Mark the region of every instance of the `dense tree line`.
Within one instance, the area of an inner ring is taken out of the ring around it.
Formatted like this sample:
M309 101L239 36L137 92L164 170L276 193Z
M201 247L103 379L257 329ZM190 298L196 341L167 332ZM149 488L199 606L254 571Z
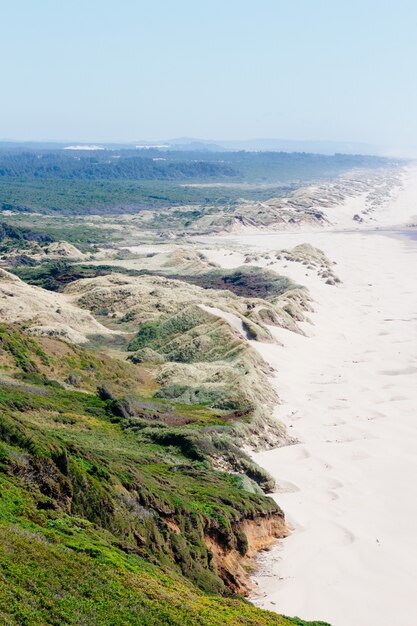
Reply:
M171 181L194 180L237 180L249 182L258 181L274 182L329 177L351 168L370 168L389 165L390 161L381 157L342 154L328 155L301 153L269 152L224 152L218 153L206 152L162 151L152 149L139 152L134 150L109 150L88 152L76 151L32 152L0 151L0 177L73 180L162 180Z
M50 243L55 240L49 235L23 227L12 226L5 222L0 222L0 242L7 240L12 240L18 242L30 241L40 243Z
M146 158L139 156L126 156L110 153L81 156L63 153L37 153L26 152L4 154L0 156L0 177L16 177L42 179L55 179L114 180L118 179L141 180L223 179L236 176L236 171L226 164L193 159L180 161L176 160L166 160L162 157Z

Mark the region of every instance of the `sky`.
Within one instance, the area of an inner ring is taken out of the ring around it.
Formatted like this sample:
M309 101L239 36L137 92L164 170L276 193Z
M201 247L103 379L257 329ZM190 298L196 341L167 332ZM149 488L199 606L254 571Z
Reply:
M211 139L275 138L363 142L398 147L417 147L417 2L408 0L11 0L0 0L0 138L16 140L63 140L115 142L165 139L184 136Z

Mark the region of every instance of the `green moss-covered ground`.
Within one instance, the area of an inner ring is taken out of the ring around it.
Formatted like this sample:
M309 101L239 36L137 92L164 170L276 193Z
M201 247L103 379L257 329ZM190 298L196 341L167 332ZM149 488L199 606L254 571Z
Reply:
M287 626L307 623L290 620L271 613L258 610L245 601L205 594L173 571L166 571L138 557L124 554L118 550L107 546L106 540L98 537L85 521L77 519L56 521L45 528L33 522L29 524L16 515L16 510L21 511L23 506L29 506L20 489L2 484L0 503L0 619L5 626L25 625L29 626L60 625L113 626L137 625L145 626L166 625L215 626L219 625Z
M81 348L74 348L56 340L30 338L20 327L0 327L0 362L3 372L0 377L0 622L6 625L82 624L91 625L148 625L292 624L290 620L255 608L241 598L232 597L230 585L218 572L204 538L208 534L225 548L245 553L247 543L239 525L243 520L281 515L277 505L258 489L247 490L245 477L214 470L211 463L213 452L233 454L219 434L217 443L205 428L210 409L187 406L190 412L203 411L204 419L178 425L169 423L166 415L180 415L185 407L173 404L169 409L140 395L140 384L135 384L132 364L121 364L111 390L101 384L106 376L110 378L111 363ZM77 372L86 369L83 392L62 381L71 364ZM254 467L240 459L242 473L261 484L264 478ZM130 397L121 396L123 378Z

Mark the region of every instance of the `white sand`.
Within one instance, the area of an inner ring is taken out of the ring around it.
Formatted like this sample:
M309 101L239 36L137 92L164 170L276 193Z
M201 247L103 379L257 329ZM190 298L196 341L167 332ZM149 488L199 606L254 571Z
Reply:
M327 285L304 266L294 263L276 264L269 267L286 273L309 287L316 303L311 325L306 327L309 336L305 337L280 329L271 329L283 345L258 344L261 354L277 370L274 383L283 403L276 408L276 415L299 440L300 444L259 453L254 458L277 478L279 488L274 497L284 510L294 530L291 536L260 557L256 579L260 594L254 600L259 606L308 619L328 620L333 626L416 626L417 617L417 243L377 234L356 233L316 232L250 235L229 238L233 244L243 244L245 253L252 246L265 250L288 248L305 241L317 246L338 263L335 270L344 283L337 287ZM417 177L415 173L399 197L382 208L379 222L382 226L410 221L417 213ZM215 252L212 259L229 266L239 262L239 255Z
M396 187L385 197L381 195L381 189L376 188L374 193L361 193L357 195L347 196L341 205L326 208L324 211L330 223L329 229L336 227L341 229L358 230L365 228L385 228L404 224L411 221L417 214L417 169L413 166L404 168L401 177L402 184L400 188ZM363 220L362 224L356 223L353 219L353 215L359 215ZM375 196L372 204L371 200L373 195Z
M199 304L200 308L205 311L226 320L232 328L238 332L238 334L245 338L246 334L243 324L242 320L236 315L232 313L222 310L217 307L210 306L203 304Z

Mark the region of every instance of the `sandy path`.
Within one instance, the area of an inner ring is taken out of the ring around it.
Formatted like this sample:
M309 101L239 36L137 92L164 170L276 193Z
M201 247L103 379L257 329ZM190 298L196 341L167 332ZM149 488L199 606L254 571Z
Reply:
M295 263L286 263L285 273L309 287L315 300L312 324L305 326L309 336L303 337L281 329L271 329L283 345L255 344L267 361L277 369L274 383L283 402L276 409L276 415L301 442L296 445L255 454L256 461L276 477L279 487L274 497L283 508L294 531L291 536L260 557L256 579L260 595L253 600L262 607L307 619L325 619L335 626L416 626L417 617L417 243L381 235L325 232L321 233L250 235L230 238L233 242L266 250L287 248L306 241L320 248L337 263L336 271L344 283L338 287L325 285L314 273ZM225 265L236 265L240 256L217 251L212 258ZM282 263L269 266L283 272Z

